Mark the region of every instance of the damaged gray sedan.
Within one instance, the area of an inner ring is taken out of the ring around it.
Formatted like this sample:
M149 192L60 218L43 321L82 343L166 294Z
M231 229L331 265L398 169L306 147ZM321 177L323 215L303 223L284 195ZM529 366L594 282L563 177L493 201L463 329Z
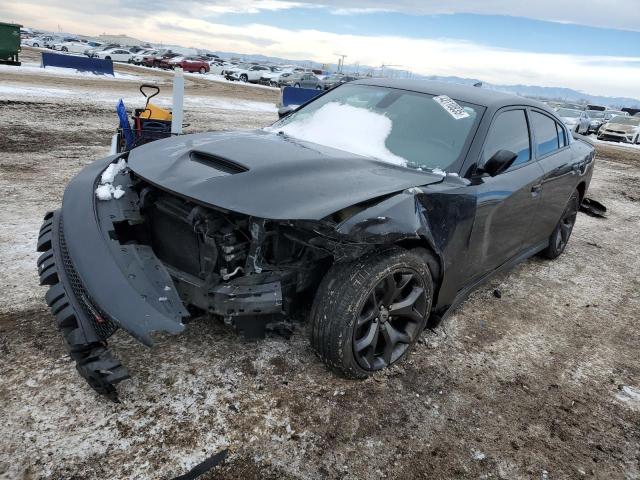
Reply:
M125 330L149 348L154 332L181 333L189 321L204 315L215 315L245 338L260 338L269 330L287 332L295 322L308 320L312 347L330 369L352 378L363 378L402 359L425 327L436 325L476 287L492 275L538 253L555 259L567 245L580 203L590 183L594 161L594 147L573 137L553 111L535 101L470 87L415 81L361 80L338 87L300 107L264 130L194 134L164 139L92 163L67 185L61 209L46 214L38 239L40 283L50 286L45 297L81 374L96 391L117 400L115 385L130 375L108 349L108 338L118 329Z

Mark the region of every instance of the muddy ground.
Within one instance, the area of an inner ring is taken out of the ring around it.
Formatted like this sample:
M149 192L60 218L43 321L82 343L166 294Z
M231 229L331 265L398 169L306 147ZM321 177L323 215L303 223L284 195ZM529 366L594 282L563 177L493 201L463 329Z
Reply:
M343 380L328 372L309 350L305 326L299 327L289 341L276 335L256 343L243 343L224 326L208 318L191 323L181 337L166 337L151 351L121 332L112 339L115 352L134 377L120 385L120 405L99 398L75 372L44 302L35 267L35 240L43 213L59 205L65 184L83 165L106 154L114 124L113 97L122 95L134 102L139 78L108 80L1 72L0 77L0 292L0 478L105 479L163 479L175 477L221 449L229 449L228 461L202 478L244 479L373 478L565 478L640 479L640 243L640 151L598 145L599 156L589 195L609 206L609 218L599 219L580 214L566 253L552 263L535 257L476 291L441 328L427 332L405 363L363 382ZM275 119L276 91L189 78L186 115L193 131L263 126ZM165 74L123 68L118 71L169 84Z

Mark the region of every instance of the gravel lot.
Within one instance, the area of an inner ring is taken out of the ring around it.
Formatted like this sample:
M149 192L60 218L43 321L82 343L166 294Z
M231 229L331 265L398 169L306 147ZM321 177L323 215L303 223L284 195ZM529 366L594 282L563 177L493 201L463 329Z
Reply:
M35 240L44 211L59 206L65 184L87 163L106 154L116 119L113 106L121 95L132 109L141 103L136 85L149 79L161 84L166 103L170 97L169 75L123 65L120 78L112 80L0 70L0 188L3 198L0 214L0 405L0 478L163 479L175 477L224 447L230 449L227 461L202 479L295 478L393 479L420 478L567 478L640 479L640 278L640 150L598 144L598 161L589 195L607 205L611 214L604 220L580 214L566 253L554 262L534 258L476 291L441 328L426 333L406 363L363 382L347 381L328 373L309 350L305 325L289 340L275 336L256 343L243 343L224 326L208 318L192 322L182 336L165 338L151 351L121 332L113 340L114 351L134 377L119 386L121 403L116 405L96 396L76 373L44 302L35 267ZM189 75L185 117L191 131L260 127L274 121L277 91L217 82ZM35 58L36 52L29 48L25 58Z

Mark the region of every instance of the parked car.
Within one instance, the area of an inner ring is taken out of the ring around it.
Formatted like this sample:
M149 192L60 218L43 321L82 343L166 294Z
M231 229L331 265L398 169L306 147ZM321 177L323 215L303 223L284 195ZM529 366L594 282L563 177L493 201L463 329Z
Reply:
M328 90L342 84L350 82L358 79L358 77L347 75L332 75L325 77L322 81L322 85L325 90Z
M222 75L225 70L233 68L233 66L231 63L225 62L217 59L215 60L210 61L209 66L210 64L210 72L211 74Z
M83 53L88 49L101 47L101 43L90 41L85 42L66 42L61 45L60 50L64 52L85 54Z
M158 68L171 68L167 62L171 59L182 55L169 51L160 51L157 55L145 56L143 62L144 65L146 66Z
M178 57L169 61L170 68L180 67L186 72L199 73L204 74L210 72L210 66L208 62L201 57L197 56L188 56L186 57Z
M95 55L97 58L115 61L116 62L128 62L130 58L134 55L126 49L116 47L108 50L98 51Z
M151 49L147 50L143 50L134 54L129 61L129 63L137 65L141 65L143 62L145 57L148 57L153 55L157 55L158 51L156 50Z
M75 37L61 37L63 38L59 38L56 42L52 44L52 48L53 50L62 51L66 51L68 50L63 50L63 46L64 48L66 44L70 43L82 43L80 39Z
M606 123L605 115L604 111L589 110L588 112L590 119L589 126L587 134L595 133L597 134L603 123Z
M324 89L322 81L313 73L295 73L292 75L287 77L281 78L280 85L283 86L292 86L298 88L304 88L322 90Z
M591 121L588 113L583 110L564 108L558 108L557 113L565 124L572 130L580 134L587 134L589 130L590 122Z
M226 77L228 80L245 82L257 83L264 74L271 71L268 67L260 65L252 65L242 64L226 71Z
M636 117L624 116L617 116L601 127L600 131L597 138L601 140L611 140L621 142L636 144L640 144L640 116Z
M153 346L152 333L181 334L187 320L205 313L220 319L246 338L261 338L267 329L283 329L296 318L309 317L312 347L329 368L350 378L365 378L402 360L424 329L440 323L477 286L536 253L553 260L564 252L592 176L595 150L589 142L573 139L559 117L540 102L479 88L422 81L377 79L356 81L337 87L281 119L268 130L190 134L154 142L91 163L67 185L61 208L46 214L38 239L40 283L50 287L45 297L81 374L96 391L116 399L115 385L130 375L108 348L108 340L120 328L148 346ZM305 309L307 295L314 298L310 311Z
M103 44L97 47L93 47L87 48L84 52L84 54L90 57L96 57L98 52L103 51L110 50L116 48L120 48L122 47L118 44L110 43L106 44Z
M38 48L45 48L47 45L47 43L52 43L54 40L57 41L55 37L47 35L45 36L38 36L31 38L25 39L22 43L25 45Z

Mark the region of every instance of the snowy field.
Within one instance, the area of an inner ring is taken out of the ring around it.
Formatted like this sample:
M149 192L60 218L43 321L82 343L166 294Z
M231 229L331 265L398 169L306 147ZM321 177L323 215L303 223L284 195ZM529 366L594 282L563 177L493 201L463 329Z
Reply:
M35 244L43 214L59 205L65 185L86 164L105 155L116 123L115 102L122 97L131 109L144 104L137 85L150 80L162 88L160 104L168 106L171 92L170 73L120 66L112 79L0 68L0 260L0 468L0 479L172 479L218 451L229 449L228 461L202 479L396 479L435 478L574 479L578 478L629 479L640 478L640 365L638 361L640 292L640 150L597 143L598 159L589 196L604 203L610 211L606 220L580 214L566 253L554 263L535 258L479 289L438 330L426 332L407 362L363 382L346 381L328 372L309 350L307 328L301 324L290 340L275 336L256 343L243 343L226 326L205 317L189 324L183 335L162 337L151 351L120 331L112 341L114 351L134 376L120 385L121 404L113 404L94 394L75 372L43 298L45 290L37 284ZM188 132L266 127L276 119L277 91L186 75L186 119Z

